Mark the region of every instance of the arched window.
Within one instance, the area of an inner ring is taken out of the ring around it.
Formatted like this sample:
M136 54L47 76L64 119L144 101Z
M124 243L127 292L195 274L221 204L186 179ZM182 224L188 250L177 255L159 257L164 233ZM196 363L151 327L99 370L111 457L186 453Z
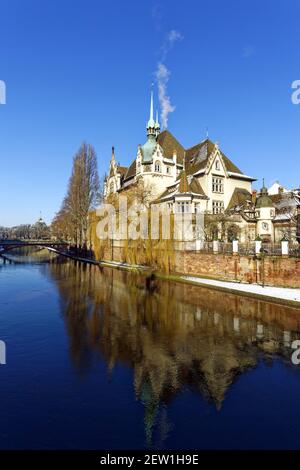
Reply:
M161 172L161 165L159 161L156 161L155 164L155 172Z
M220 170L220 161L218 160L216 160L215 164L215 168L216 170Z

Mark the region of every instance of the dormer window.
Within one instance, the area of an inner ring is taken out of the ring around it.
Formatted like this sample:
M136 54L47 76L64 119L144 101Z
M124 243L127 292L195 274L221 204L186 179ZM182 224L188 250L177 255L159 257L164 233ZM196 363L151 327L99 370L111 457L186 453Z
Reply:
M161 165L159 161L156 161L155 164L155 172L159 172L160 174L161 170Z

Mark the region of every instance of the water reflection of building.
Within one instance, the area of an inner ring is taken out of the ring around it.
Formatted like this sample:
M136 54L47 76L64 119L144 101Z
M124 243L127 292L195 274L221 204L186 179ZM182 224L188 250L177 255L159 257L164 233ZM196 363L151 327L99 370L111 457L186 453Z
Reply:
M220 409L228 389L238 375L255 366L260 358L269 360L275 355L290 363L291 342L300 336L300 317L295 309L228 294L221 294L194 286L158 281L153 293L145 288L145 278L119 271L106 269L102 273L98 267L68 263L58 264L54 263L49 266L51 276L56 282L60 293L61 307L70 340L70 351L73 362L82 373L86 370L95 354L100 353L105 359L111 372L117 362L133 367L136 396L145 406L145 429L148 445L150 445L154 428L159 426L159 431L165 436L170 426L165 415L161 412L175 395L186 386L196 390L210 402Z

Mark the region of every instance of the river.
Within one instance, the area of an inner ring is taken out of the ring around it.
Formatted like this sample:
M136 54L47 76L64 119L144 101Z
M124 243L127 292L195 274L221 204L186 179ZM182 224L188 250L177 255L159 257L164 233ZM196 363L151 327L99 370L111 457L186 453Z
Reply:
M0 449L225 449L300 448L299 429L300 366L292 363L292 342L300 337L300 310L186 284L158 280L146 287L145 277L129 272L79 263L42 252L9 254L12 263L0 261L0 339L6 343L6 365L0 365Z

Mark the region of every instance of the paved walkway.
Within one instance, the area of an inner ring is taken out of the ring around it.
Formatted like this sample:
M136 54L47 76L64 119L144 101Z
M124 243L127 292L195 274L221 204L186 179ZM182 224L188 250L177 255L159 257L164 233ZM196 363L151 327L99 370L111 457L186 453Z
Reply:
M255 284L250 284L234 282L229 282L210 279L194 277L195 276L179 276L184 280L193 282L203 286L209 286L219 288L226 290L232 291L243 294L244 293L252 294L270 299L270 298L283 300L287 301L298 302L300 308L300 289L285 288L279 287L263 286Z

